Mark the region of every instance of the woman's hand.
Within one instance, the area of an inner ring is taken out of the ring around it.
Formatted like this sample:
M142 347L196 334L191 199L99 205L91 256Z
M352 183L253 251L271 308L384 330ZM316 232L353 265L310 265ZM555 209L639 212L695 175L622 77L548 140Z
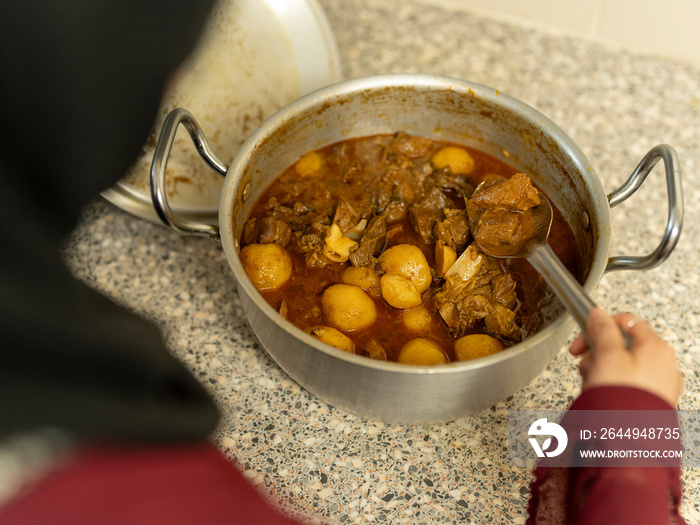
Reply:
M656 334L648 323L628 313L618 314L612 317L600 308L596 308L590 314L587 325L590 338L595 348L595 352L590 352L581 335L574 340L570 348L571 355L583 356L579 368L583 381L583 389L606 385L610 386L615 385L635 387L654 393L675 407L683 388L683 377L677 366L675 353L672 347ZM635 343L629 350L625 347L620 329L627 331Z

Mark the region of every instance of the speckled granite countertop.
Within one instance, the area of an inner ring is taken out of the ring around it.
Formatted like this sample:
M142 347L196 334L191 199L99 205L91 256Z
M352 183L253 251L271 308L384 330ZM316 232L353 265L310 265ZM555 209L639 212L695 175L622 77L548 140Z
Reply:
M161 325L172 352L205 384L220 405L224 418L213 439L255 485L290 514L317 523L524 523L531 472L509 467L504 450L508 409L565 409L578 392L579 380L574 362L564 349L535 380L506 400L476 416L450 423L426 426L386 425L347 415L319 401L288 378L260 347L244 321L233 279L220 246L214 241L183 237L129 215L101 200L90 205L67 247L66 258L77 277ZM489 85L531 104L555 121L581 148L597 170L607 191L618 188L647 150L662 141L677 148L684 174L686 211L683 237L673 256L660 268L647 272L624 272L605 276L594 298L603 306L616 311L631 310L650 320L657 330L676 347L687 381L681 409L700 409L700 267L697 245L700 233L700 69L654 57L634 54L596 42L509 24L472 13L447 10L413 1L373 0L322 0L340 49L346 78L385 73L419 72L451 75ZM661 237L667 214L665 187L661 170L656 170L634 197L613 211L614 253L642 254L652 249ZM696 469L684 469L684 511L689 523L700 522L700 482Z

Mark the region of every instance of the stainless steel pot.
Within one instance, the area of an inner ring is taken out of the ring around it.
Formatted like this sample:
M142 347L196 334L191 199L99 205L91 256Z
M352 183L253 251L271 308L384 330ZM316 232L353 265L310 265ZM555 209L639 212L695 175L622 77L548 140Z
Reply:
M674 248L680 234L683 213L679 163L675 151L668 145L655 146L644 158L623 186L607 195L585 155L554 123L529 106L491 88L457 79L417 75L378 76L344 82L317 91L290 104L268 119L244 144L228 169L210 150L194 117L183 109L174 110L164 124L153 161L151 176L153 204L165 224L182 233L219 238L238 284L239 295L250 326L268 353L294 380L321 399L350 413L387 422L420 423L453 420L488 407L521 388L537 375L558 352L572 331L573 321L567 312L536 334L503 352L476 360L431 367L410 366L348 354L316 340L281 317L262 298L247 277L238 256L240 236L248 213L265 188L304 153L348 138L401 131L474 146L529 174L557 205L573 228L585 268L585 290L591 295L606 271L649 269L663 262ZM225 178L220 200L219 226L183 221L171 212L163 191L167 158L179 123L186 127L205 161ZM660 158L664 161L669 199L669 215L664 238L653 252L644 256L610 257L610 209L634 194Z

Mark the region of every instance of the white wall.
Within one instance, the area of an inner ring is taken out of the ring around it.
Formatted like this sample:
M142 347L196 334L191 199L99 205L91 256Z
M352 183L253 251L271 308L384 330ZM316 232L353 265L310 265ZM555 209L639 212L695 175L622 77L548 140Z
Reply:
M460 9L476 9L493 14L556 27L581 34L605 38L642 52L650 52L700 65L700 0L422 0L428 3Z

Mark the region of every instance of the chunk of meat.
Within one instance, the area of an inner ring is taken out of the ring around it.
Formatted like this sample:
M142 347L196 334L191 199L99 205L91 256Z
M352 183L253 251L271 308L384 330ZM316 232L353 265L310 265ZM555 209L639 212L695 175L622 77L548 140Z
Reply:
M295 201L293 205L293 210L296 214L301 215L307 214L309 210L307 206L303 203L299 201Z
M489 303L487 314L484 318L484 324L487 330L493 334L498 334L513 340L520 340L521 336L521 332L515 321L515 313L509 309L499 304Z
M480 215L474 230L474 237L484 251L494 256L505 256L514 255L521 251L532 237L534 229L534 222L531 210L523 212L513 212L503 209L486 210Z
M245 244L253 244L258 242L259 226L258 222L256 218L250 218L245 224L243 229L242 238L242 242L245 246Z
M407 181L399 182L394 188L392 199L400 200L404 202L409 205L414 203L415 197L415 192L413 188L413 184L410 180L410 175Z
M348 180L362 171L363 167L362 163L353 153L353 148L350 147L348 143L344 142L335 146L327 158L328 163L335 165L342 180Z
M311 199L309 208L319 215L326 216L331 216L334 212L337 202L329 190L324 192L319 192L319 195L315 195L313 199Z
M411 136L403 132L399 132L395 134L390 147L391 151L398 153L412 159L426 157L430 152L433 146L433 140L417 136Z
M515 290L515 282L512 276L503 270L495 260L482 253L473 242L451 266L445 275L445 281L441 289L433 298L433 304L453 336L459 337L482 326L492 334L516 341L521 338L521 331L515 320L515 314L510 308L516 305Z
M274 219L285 222L290 226L292 230L298 230L304 227L307 223L308 219L305 214L299 213L294 209L282 204L277 204L268 213L268 217Z
M305 263L307 268L324 268L333 263L322 253L318 251L311 251L306 254L305 259Z
M380 181L376 184L374 193L375 199L374 208L375 212L379 213L383 212L389 203L393 194L394 186L392 182L388 181Z
M379 268L377 257L382 251L386 243L387 236L386 219L382 216L377 216L373 218L365 229L358 248L350 254L350 261L353 266L366 267L378 270Z
M286 246L290 239L292 231L289 225L284 221L270 217L265 217L259 221L259 241L261 244L276 243L282 246Z
M454 209L444 209L445 219L436 223L433 230L433 237L437 240L443 241L446 246L448 246L457 252L461 252L467 245L470 239L470 232L466 210Z
M439 293L435 296L438 313L446 324L453 336L460 337L465 334L467 330L474 329L486 317L488 301L485 297L477 294L471 294L465 293L459 300L449 301L440 301Z
M390 169L398 169L409 170L414 167L413 161L407 156L403 154L399 153L391 153L386 160L386 166Z
M386 140L384 137L378 137L374 140L360 141L355 143L353 150L354 154L361 162L363 166L371 166L383 164L386 159L387 153L387 148L385 144Z
M383 215L389 223L400 221L406 217L408 207L406 201L403 199L395 197L392 197L382 213L382 217Z
M360 220L359 214L346 198L341 196L338 202L333 220L333 224L336 224L340 229L342 233L345 233L357 225Z
M290 239L292 234L292 229L285 221L277 219L272 216L268 216L262 219L251 218L244 226L242 240L244 244L253 244L258 243L262 244L275 243L286 246Z
M321 251L326 237L322 234L314 231L309 231L307 232L296 232L297 240L297 246L302 253L308 253L314 251Z
M298 249L305 255L305 263L308 268L321 267L325 267L332 263L328 258L323 255L323 250L325 243L325 239L330 229L330 218L325 217L319 217L314 220L303 230L294 232Z
M433 188L425 197L411 207L409 211L409 219L415 231L424 243L432 244L436 241L433 235L433 230L437 222L444 220L444 210L448 205L448 199L441 190L437 188Z
M375 215L378 197L378 182L375 179L367 184L362 193L358 201L354 202L354 207L358 213L359 216L364 219L369 219Z
M474 193L474 186L470 183L465 175L461 174L454 174L446 168L444 169L434 170L425 181L424 186L426 193L435 188L452 191L455 195L461 199L467 199Z
M531 209L541 203L540 194L526 175L519 173L508 179L489 181L477 190L468 201L467 210L474 237L482 250L493 256L505 256L514 255L523 249L534 233L534 222Z
M385 217L388 223L396 222L405 218L407 213L408 207L415 201L414 178L412 170L404 167L399 167L393 166L386 170L382 176L378 186L376 209Z
M540 196L538 191L533 185L528 176L522 173L516 173L511 178L490 181L473 194L469 201L470 206L482 209L502 208L511 211L518 211L522 212L540 204Z
M512 274L505 272L494 277L491 283L492 301L493 299L494 304L498 304L508 309L513 310L517 303L516 282Z

